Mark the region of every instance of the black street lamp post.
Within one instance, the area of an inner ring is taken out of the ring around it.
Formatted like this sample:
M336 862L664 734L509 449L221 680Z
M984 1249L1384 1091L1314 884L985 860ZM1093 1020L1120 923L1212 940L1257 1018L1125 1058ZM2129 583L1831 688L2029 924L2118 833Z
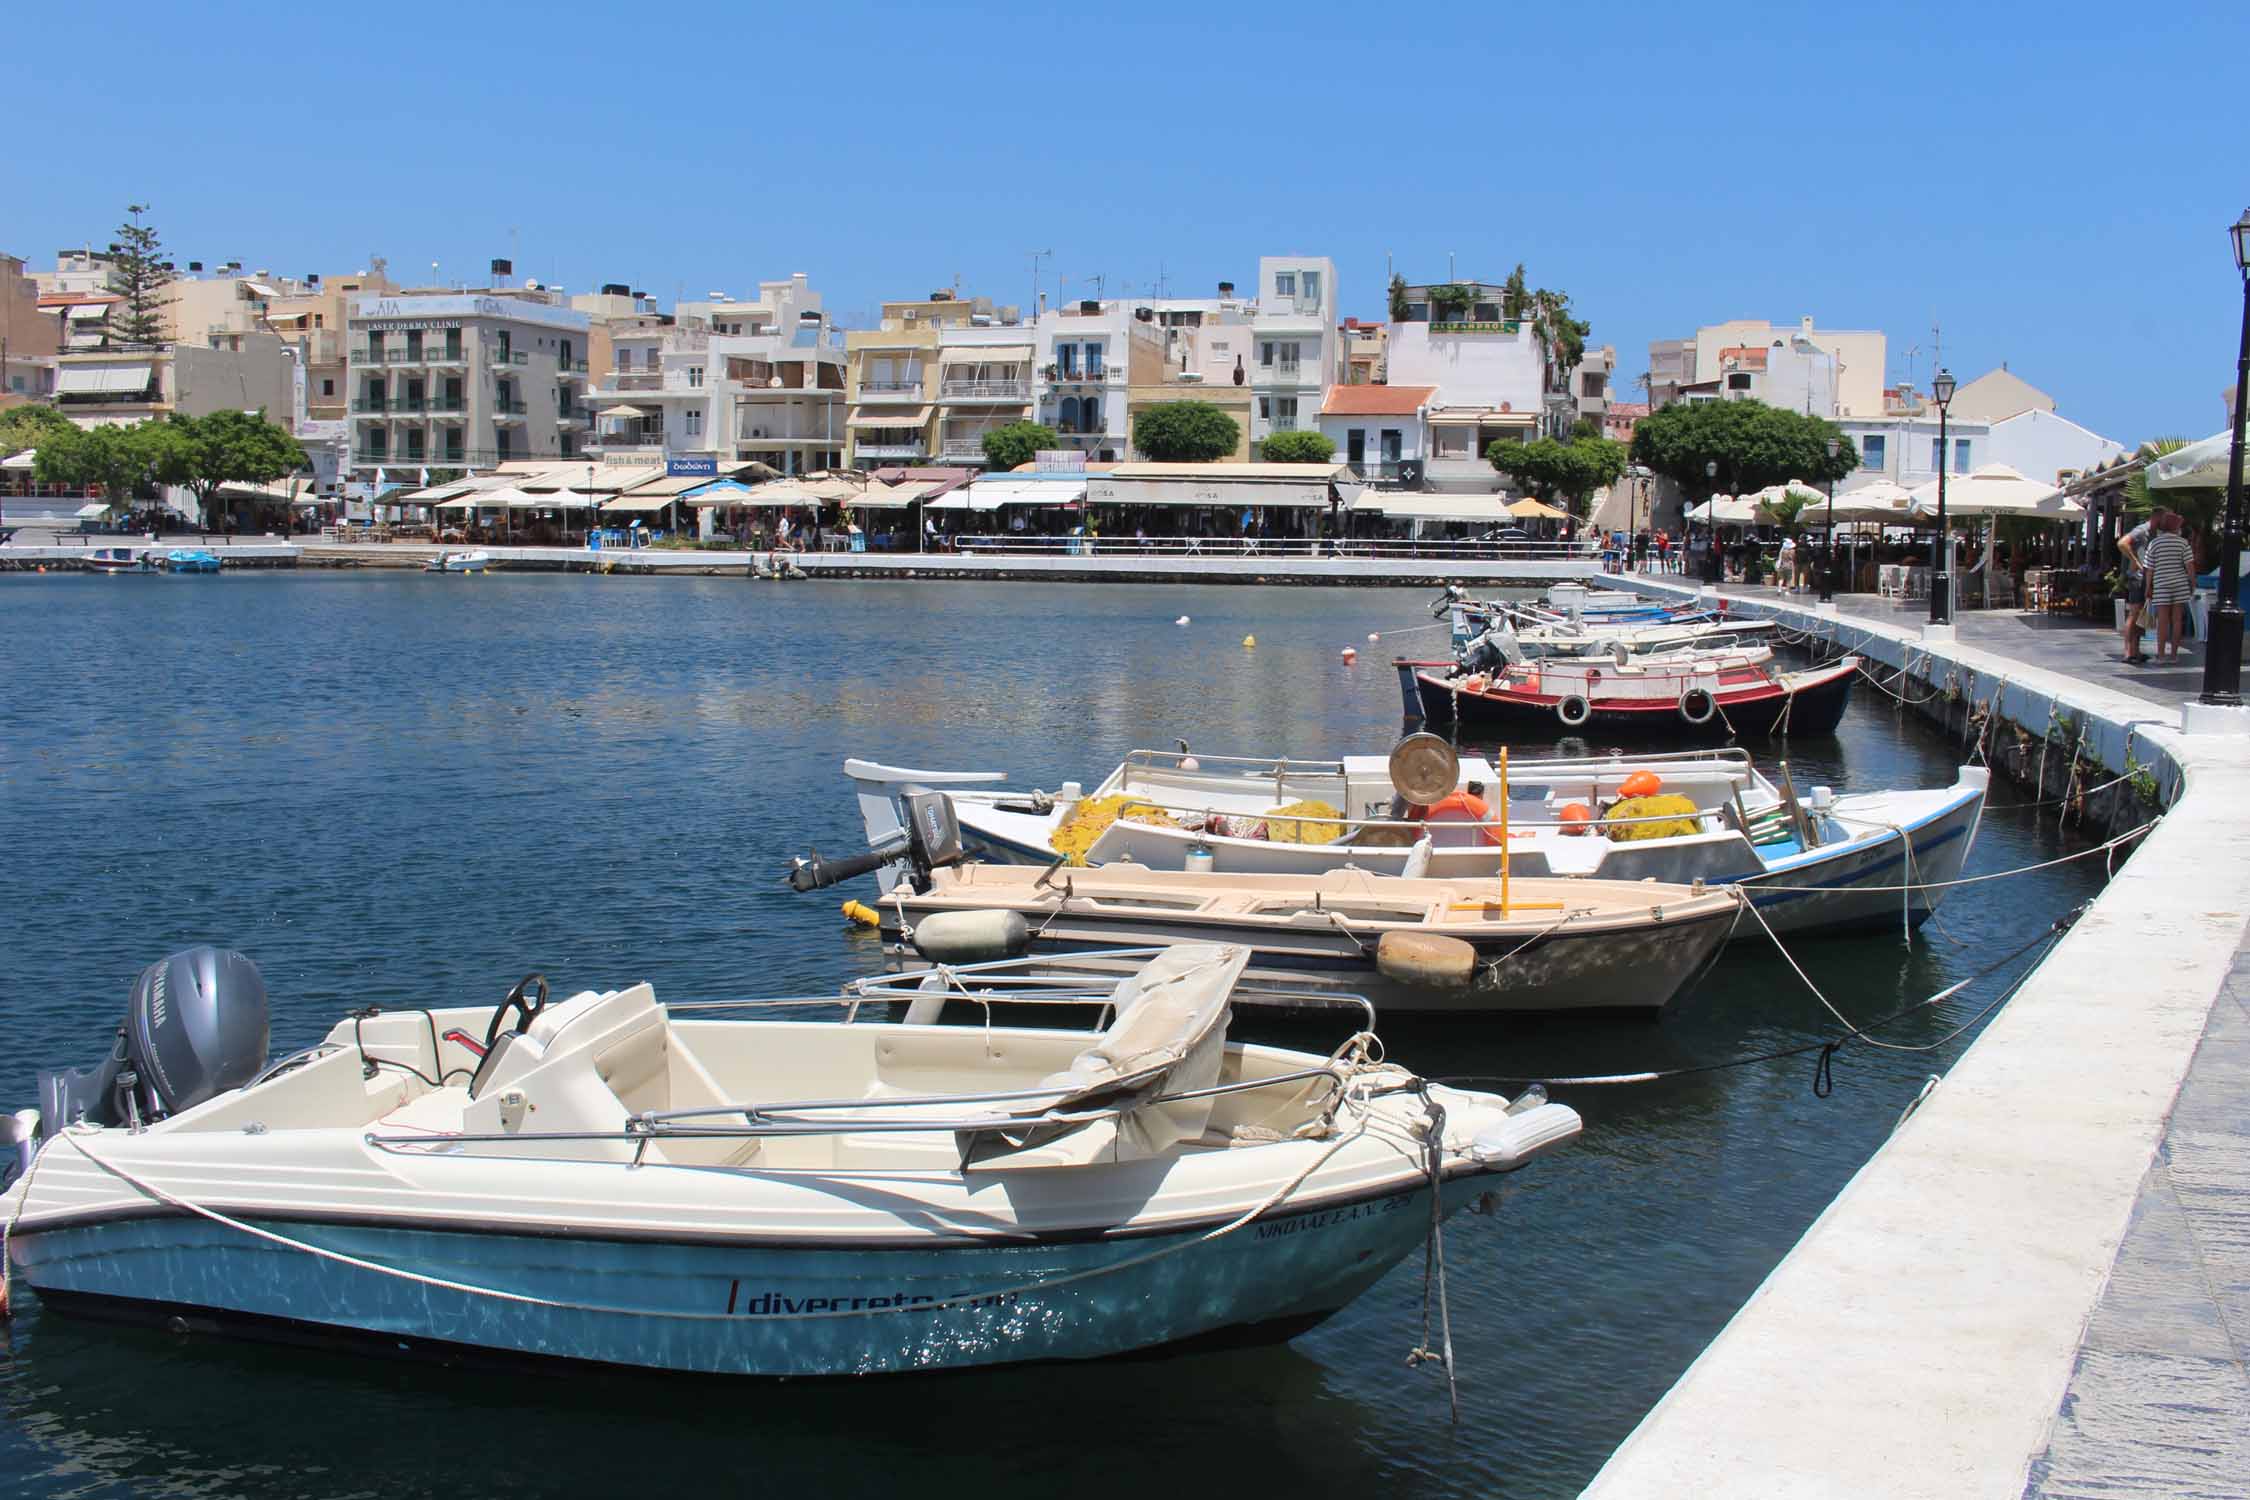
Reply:
M2239 560L2244 538L2243 491L2246 391L2250 391L2250 209L2230 228L2233 252L2243 283L2243 318L2239 343L2227 487L2221 539L2218 598L2209 615L2201 703L2216 705L2239 705L2245 620L2239 604Z
M1827 483L1827 509L1823 564L1821 571L1819 601L1823 603L1832 602L1835 596L1836 561L1834 527L1834 495L1835 489L1834 462L1840 451L1840 439L1830 436L1824 445L1831 465Z
M1946 480L1948 440L1948 406L1956 391L1956 379L1942 366L1932 378L1932 394L1940 412L1940 433L1937 453L1938 487L1937 533L1929 594L1929 620L1934 626L1952 623L1952 554L1946 504Z
M1705 582L1715 585L1720 584L1724 579L1723 562L1719 548L1715 508L1712 504L1714 496L1706 495L1706 541L1703 572ZM1714 485L1719 465L1715 459L1706 461L1705 471L1709 485Z

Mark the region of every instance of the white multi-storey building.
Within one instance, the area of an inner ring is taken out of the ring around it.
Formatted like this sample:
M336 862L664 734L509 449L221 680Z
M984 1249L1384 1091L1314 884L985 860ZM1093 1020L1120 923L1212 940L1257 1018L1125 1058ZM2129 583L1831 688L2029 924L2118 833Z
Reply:
M1256 446L1274 432L1316 429L1328 387L1337 380L1341 359L1336 272L1333 261L1325 257L1263 256L1259 262L1256 305L1251 321L1252 358L1247 372L1254 399L1251 441Z
M1484 456L1492 443L1502 439L1526 440L1536 436L1542 424L1546 379L1546 361L1528 322L1520 320L1434 322L1411 319L1391 323L1386 353L1390 386L1433 389L1422 407L1427 428L1424 482L1432 489L1457 493L1492 492L1501 480Z
M405 293L354 298L349 319L348 380L351 392L352 464L356 476L429 467L487 469L513 460L578 456L587 444L588 315L522 294L488 292Z

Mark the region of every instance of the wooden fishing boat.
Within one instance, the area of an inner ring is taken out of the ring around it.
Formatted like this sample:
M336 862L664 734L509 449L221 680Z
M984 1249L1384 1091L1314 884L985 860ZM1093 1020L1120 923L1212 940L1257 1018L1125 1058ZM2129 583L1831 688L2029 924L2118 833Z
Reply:
M1832 733L1842 717L1861 662L1855 655L1805 670L1783 670L1764 647L1712 652L1690 651L1627 658L1555 658L1511 664L1486 672L1469 672L1452 662L1395 660L1412 718L1470 735L1517 743L1583 733L1715 743L1741 737Z

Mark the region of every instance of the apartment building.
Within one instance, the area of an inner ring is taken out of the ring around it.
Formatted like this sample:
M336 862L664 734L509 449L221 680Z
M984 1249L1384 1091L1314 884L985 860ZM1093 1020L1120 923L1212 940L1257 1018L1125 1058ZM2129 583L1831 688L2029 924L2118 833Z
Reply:
M292 402L294 362L276 335L254 332L228 336L221 347L180 342L169 346L66 351L56 357L54 404L79 427L133 423L170 414L202 416L221 410L260 410L286 426Z
M39 288L20 257L0 253L0 406L47 399L52 393L55 375L55 357L60 352L63 320L41 308Z
M1383 323L1362 323L1358 318L1345 318L1341 332L1344 359L1343 384L1381 384L1387 382L1387 348L1388 326Z
M1423 479L1430 489L1456 493L1488 493L1498 489L1501 480L1484 456L1492 442L1502 439L1524 440L1537 436L1543 425L1547 379L1544 355L1527 322L1473 317L1441 321L1411 318L1392 322L1386 351L1391 386L1431 388L1433 395L1424 405L1427 433ZM1497 297L1498 288L1476 287Z
M1013 306L998 307L987 298L966 298L942 288L922 299L883 302L877 329L846 331L848 464L860 468L925 462L937 456L942 446L938 381L942 329L1017 325L1020 310Z
M1161 361L1152 379L1137 368L1129 369L1125 393L1127 441L1139 414L1152 406L1194 399L1217 407L1237 424L1237 446L1222 461L1241 463L1250 460L1259 399L1251 381L1251 368L1259 353L1254 330L1255 300L1236 297L1234 283L1220 282L1214 299L1164 299L1151 305L1152 323L1162 338ZM1127 450L1135 460L1146 457L1130 446Z
M1263 256L1259 261L1257 301L1250 325L1255 357L1250 363L1249 381L1255 400L1251 438L1254 447L1274 432L1315 429L1327 391L1342 368L1336 273L1333 261L1325 257Z
M1095 462L1120 462L1130 450L1131 387L1161 383L1166 370L1166 355L1174 340L1157 319L1162 303L1083 299L1043 313L1036 323L1036 420L1056 431L1064 448L1079 451Z
M649 312L601 320L595 345L608 348L608 366L596 366L598 381L588 400L596 418L590 446L605 458L636 456L655 464L676 457L729 455L721 366L712 355L710 330L698 321Z
M1019 324L971 325L947 325L940 330L938 356L936 458L943 463L973 466L984 463L983 436L989 431L1031 418L1035 409L1033 379L1036 329Z
M493 288L469 292L415 292L355 297L349 304L347 361L353 473L371 479L377 469L455 468L484 470L515 460L576 457L584 451L592 418L587 402L589 318L551 294Z
M1681 401L1753 399L1822 417L1883 417L1888 341L1880 331L1821 330L1808 315L1793 325L1776 325L1763 319L1737 319L1699 328L1692 339L1658 340L1650 344L1650 399L1656 409Z
M723 373L724 387L720 395L736 462L762 462L787 475L841 467L847 438L847 356L841 332L830 327L825 312L798 311L794 325L755 334L710 334L709 349L714 367Z
M352 302L360 296L397 293L379 257L368 270L330 276L310 275L290 290L279 289L263 303L261 324L294 351L303 395L295 404L298 422L347 423L351 398L348 362L348 327Z

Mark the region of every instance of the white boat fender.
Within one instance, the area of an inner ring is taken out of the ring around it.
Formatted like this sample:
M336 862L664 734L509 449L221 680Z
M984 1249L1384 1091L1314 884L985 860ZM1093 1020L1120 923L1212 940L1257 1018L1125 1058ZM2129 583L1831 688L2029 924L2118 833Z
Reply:
M1383 933L1376 946L1376 967L1383 976L1396 982L1446 989L1467 988L1476 972L1477 958L1475 946L1463 940L1439 934L1397 930Z
M1029 946L1029 927L1022 913L1010 910L969 910L932 913L915 924L910 941L923 956L938 963L969 963L991 961L1021 956Z
M1481 1164L1505 1169L1518 1166L1540 1154L1577 1136L1583 1127L1579 1115L1565 1104L1543 1103L1519 1113L1510 1113L1482 1125L1470 1143L1469 1154Z

